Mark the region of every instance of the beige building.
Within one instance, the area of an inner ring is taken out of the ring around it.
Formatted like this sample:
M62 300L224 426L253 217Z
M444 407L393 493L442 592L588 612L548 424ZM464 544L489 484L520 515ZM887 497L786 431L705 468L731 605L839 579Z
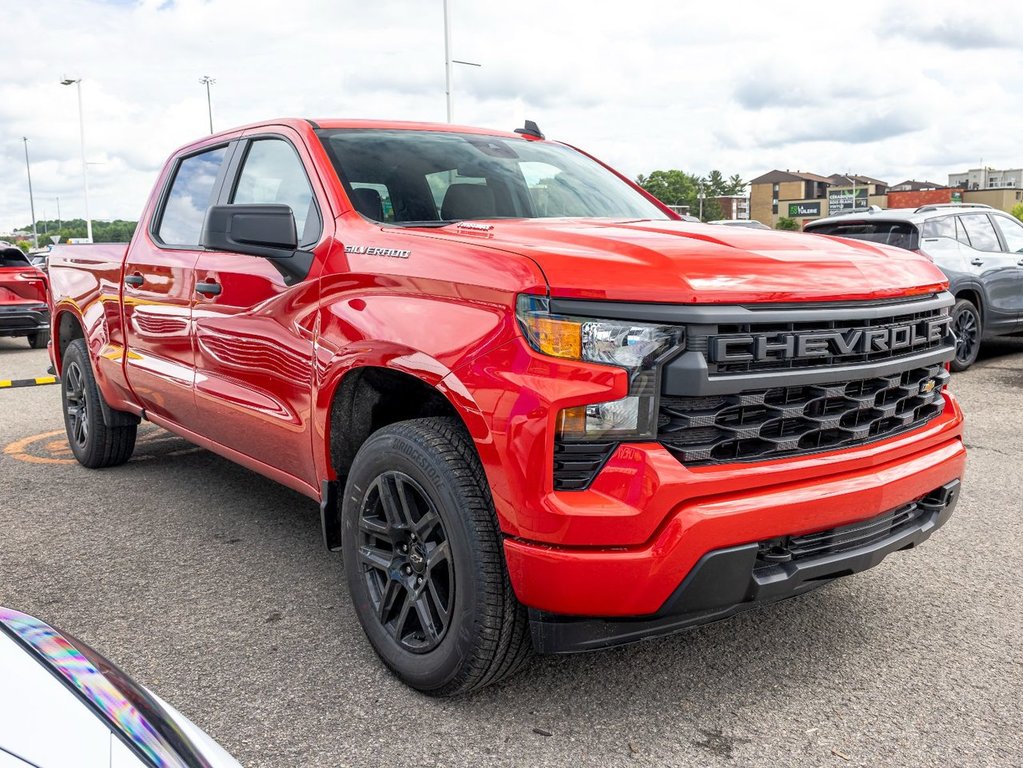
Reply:
M819 212L813 218L826 215L827 191L832 181L827 177L806 172L774 170L750 181L750 218L770 226L774 227L779 217L789 216L789 206L804 203L809 205L803 209L809 211L815 208L814 203L818 203Z

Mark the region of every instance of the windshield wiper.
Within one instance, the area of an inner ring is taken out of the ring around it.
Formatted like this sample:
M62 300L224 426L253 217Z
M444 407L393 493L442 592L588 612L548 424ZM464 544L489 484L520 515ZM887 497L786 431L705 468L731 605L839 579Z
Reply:
M448 226L457 222L461 219L454 219L450 220L435 220L413 221L390 222L392 226L405 227L438 228Z

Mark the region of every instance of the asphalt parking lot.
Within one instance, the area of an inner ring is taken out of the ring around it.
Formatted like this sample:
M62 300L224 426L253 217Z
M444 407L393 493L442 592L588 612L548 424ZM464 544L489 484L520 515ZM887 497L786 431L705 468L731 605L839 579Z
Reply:
M386 672L365 641L342 587L342 561L322 548L315 503L149 425L143 428L135 458L125 467L93 472L76 465L65 445L57 385L0 390L0 602L66 629L100 650L207 730L246 766L555 765L1011 766L1023 764L1023 448L1023 338L989 344L976 367L952 380L968 414L969 467L961 504L949 524L920 549L894 554L879 567L798 599L674 637L592 655L536 659L524 674L467 698L438 702L409 691ZM31 351L23 339L0 339L0 379L44 376L46 351Z

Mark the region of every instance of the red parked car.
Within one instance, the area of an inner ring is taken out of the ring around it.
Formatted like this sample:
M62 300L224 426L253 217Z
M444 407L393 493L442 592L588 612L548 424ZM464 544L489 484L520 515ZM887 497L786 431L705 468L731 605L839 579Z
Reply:
M261 123L204 138L171 154L129 245L56 248L50 260L55 336L51 354L62 379L65 419L72 450L85 467L104 467L128 461L143 418L318 500L326 546L343 551L353 608L381 659L411 686L437 696L460 693L500 680L519 668L529 653L589 650L660 635L813 589L925 541L953 512L965 463L961 411L946 385L954 348L945 278L929 260L901 249L794 234L686 223L623 176L575 148L546 140L533 123L514 133L446 125L291 119Z
M28 258L17 247L0 245L0 336L15 337L22 336L27 338L31 348L44 348L49 340L50 314L47 299L46 277L38 267L32 265Z

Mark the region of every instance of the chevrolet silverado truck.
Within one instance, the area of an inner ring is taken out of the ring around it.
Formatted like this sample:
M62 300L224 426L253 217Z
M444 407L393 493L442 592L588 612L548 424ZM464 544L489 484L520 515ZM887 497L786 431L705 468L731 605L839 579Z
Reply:
M931 262L915 253L866 242L687 223L622 175L578 149L545 139L533 122L513 132L417 123L285 119L205 137L173 153L158 179L130 245L58 247L50 259L54 365L60 376L70 449L86 468L127 462L142 418L318 501L325 546L342 554L353 609L381 660L410 686L435 696L463 693L506 678L531 654L586 651L658 636L792 596L876 565L890 553L919 545L947 520L956 504L965 463L961 410L946 386L955 345L946 279Z

